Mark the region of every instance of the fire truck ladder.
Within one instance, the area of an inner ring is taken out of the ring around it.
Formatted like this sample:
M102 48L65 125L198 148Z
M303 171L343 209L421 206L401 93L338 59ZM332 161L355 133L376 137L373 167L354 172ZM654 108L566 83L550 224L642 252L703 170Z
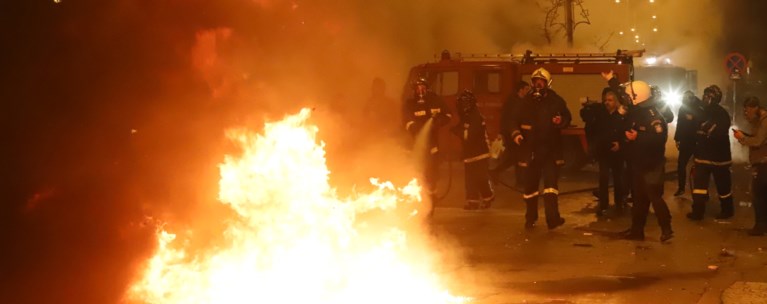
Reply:
M644 54L645 50L619 50L613 53L547 53L549 54L534 53L528 49L524 54L493 54L471 53L467 54L455 53L455 60L468 61L473 61L506 60L513 62L525 64L562 63L570 63L574 64L583 63L604 63L633 64L633 57L640 57ZM441 60L450 60L452 56L446 51L442 51Z

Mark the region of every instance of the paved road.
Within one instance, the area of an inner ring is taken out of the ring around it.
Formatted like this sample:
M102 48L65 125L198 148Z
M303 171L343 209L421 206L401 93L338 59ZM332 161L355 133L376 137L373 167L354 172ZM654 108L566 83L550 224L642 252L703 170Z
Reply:
M721 303L723 291L736 282L767 282L767 237L748 237L745 232L753 223L752 209L737 206L736 217L729 221L717 222L712 219L719 212L718 202L710 201L706 219L701 222L689 222L684 215L691 209L690 193L678 198L671 196L677 186L671 173L666 184L666 199L671 209L676 236L668 245L658 242L660 232L653 214L649 217L646 231L647 239L642 242L616 239L615 233L628 227L630 220L627 212L620 214L612 209L604 219L593 216L594 199L589 191L560 196L560 210L568 222L562 227L550 232L543 226L531 231L523 230L524 208L520 194L505 187L497 187L497 200L493 208L483 211L465 211L459 208L463 203L462 169L458 165L453 167L453 182L450 192L438 203L433 223L434 234L442 243L449 243L461 266L448 271L452 277L461 278L452 289L474 297L477 303ZM593 187L597 178L593 171L567 175L562 179L561 190L568 191ZM750 200L747 172L740 166L735 168L735 203ZM731 299L748 296L747 292L737 291L735 297L728 298L728 302L737 303Z

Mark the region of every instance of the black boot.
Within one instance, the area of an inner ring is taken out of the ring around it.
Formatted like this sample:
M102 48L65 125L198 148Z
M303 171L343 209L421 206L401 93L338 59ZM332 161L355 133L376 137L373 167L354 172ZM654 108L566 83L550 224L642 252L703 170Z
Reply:
M696 221L699 221L703 219L703 215L702 214L698 214L694 212L690 212L686 215L688 219Z
M673 232L670 226L666 226L668 227L662 227L662 232L660 238L660 242L662 243L667 241L674 237Z
M527 229L531 229L535 227L535 224L538 218L538 201L537 196L530 199L525 199L526 207L526 211L525 220L526 218L525 227Z
M692 205L692 211L688 213L686 215L688 219L696 221L699 221L703 219L705 212L705 202L698 202L694 201Z
M619 233L619 236L623 239L629 240L644 241L645 237L644 238L644 233L640 231L636 231L635 229L631 228L628 229L623 231Z
M560 217L556 220L550 221L547 220L548 229L554 229L564 224L565 223L565 219Z
M565 220L561 217L558 208L558 198L556 194L545 194L543 198L544 202L545 212L547 225L549 229L554 229L564 224Z
M731 196L726 199L722 200L721 205L721 212L717 217L716 215L716 219L722 220L724 219L728 219L734 216L734 204Z

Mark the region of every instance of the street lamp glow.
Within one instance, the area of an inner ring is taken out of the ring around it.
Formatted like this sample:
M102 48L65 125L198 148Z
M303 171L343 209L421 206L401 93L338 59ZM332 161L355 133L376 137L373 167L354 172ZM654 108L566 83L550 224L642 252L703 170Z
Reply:
M666 64L671 64L671 59L670 58L666 58L665 61Z
M619 35L623 35L624 33L625 32L621 31L620 30Z
M658 32L658 29L657 28L653 28L653 32Z
M620 0L615 0L615 3L620 3Z
M657 19L657 17L658 16L654 15L653 14L652 19Z
M636 35L634 36L636 40L637 39L639 38L639 35Z
M630 31L633 32L635 31L635 28L631 28Z
M639 43L639 39L636 39L635 42L638 43Z
M650 3L654 3L654 0L649 0Z

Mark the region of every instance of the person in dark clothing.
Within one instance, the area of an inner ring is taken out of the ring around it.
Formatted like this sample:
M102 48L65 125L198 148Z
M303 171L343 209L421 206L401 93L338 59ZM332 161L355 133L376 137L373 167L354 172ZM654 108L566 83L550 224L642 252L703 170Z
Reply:
M443 100L429 89L427 80L423 78L419 78L414 84L414 95L406 99L403 105L403 123L405 128L415 140L414 154L418 157L423 157L423 179L424 187L431 200L432 207L436 200L435 190L438 176L437 169L439 152L438 141L438 130L449 123L452 117ZM433 208L429 208L429 214L431 214Z
M533 86L533 92L525 97L520 106L519 114L515 118L511 126L512 130L511 136L515 144L519 145L520 151L520 166L525 167L525 177L523 197L526 204L526 219L525 228L533 229L538 218L538 201L540 180L543 179L543 195L547 226L550 230L560 226L566 221L560 215L558 207L558 181L560 168L564 163L563 157L561 129L568 126L571 121L571 115L564 100L554 91L550 89L551 75L542 67L533 72L531 79Z
M622 92L620 98L626 103L632 104L627 115L627 123L631 128L624 132L627 141L626 148L627 158L633 168L631 176L634 189L634 204L632 208L632 220L631 227L621 233L624 238L632 240L644 240L644 229L650 206L654 209L661 231L660 241L664 242L674 237L671 225L671 215L668 207L662 196L663 190L663 179L665 163L665 143L667 139L667 125L661 114L653 105L650 86L642 81L634 81L625 85L625 90L621 91L618 81L611 71L602 74L612 89L617 92Z
M599 182L597 216L602 216L609 206L609 197L608 192L610 177L612 175L614 187L614 202L616 207L621 208L625 206L624 195L625 190L623 181L624 151L625 144L623 131L625 130L625 118L619 109L621 106L618 100L618 96L613 90L605 90L603 96L603 114L599 115L597 119L597 129L594 149L599 165Z
M734 207L732 193L732 182L730 168L732 163L729 138L730 117L726 110L719 105L722 98L721 89L715 85L711 85L704 90L703 99L704 110L699 127L696 131L696 142L694 153L693 199L692 211L686 215L690 220L702 220L705 213L705 207L709 197L708 192L709 180L712 175L719 195L721 207L720 213L715 219L726 219L734 216Z
M599 128L598 121L605 113L603 102L586 99L582 104L579 114L584 124L584 131L589 149L588 154L596 159L596 152L594 149L597 136L597 132ZM606 88L603 92L603 96L609 88Z
M754 236L761 236L767 233L767 110L760 106L758 97L748 97L744 103L744 114L751 127L751 135L742 131L733 129L734 137L743 145L749 147L749 161L752 167L753 172L752 191L753 195L752 204L755 215L755 223L753 228L747 234Z
M466 203L464 207L465 210L488 209L494 199L494 195L489 178L488 165L488 158L490 157L485 122L483 117L477 108L475 95L470 91L466 89L457 99L457 107L460 112L460 123L452 128L453 133L460 137L462 145L462 156L464 164L465 174L465 193Z
M491 175L494 179L500 178L500 174L512 166L515 166L515 183L518 187L522 184L524 176L522 168L517 165L518 157L518 148L513 142L511 135L512 123L523 98L530 92L530 84L525 81L520 81L516 86L514 91L503 105L501 110L500 123L500 132L504 146L504 153L498 166L492 170Z
M673 196L680 196L685 193L687 170L687 165L693 154L695 146L696 133L702 114L701 101L690 91L685 91L682 103L678 111L678 119L674 139L679 152L677 169L678 179L678 188Z

